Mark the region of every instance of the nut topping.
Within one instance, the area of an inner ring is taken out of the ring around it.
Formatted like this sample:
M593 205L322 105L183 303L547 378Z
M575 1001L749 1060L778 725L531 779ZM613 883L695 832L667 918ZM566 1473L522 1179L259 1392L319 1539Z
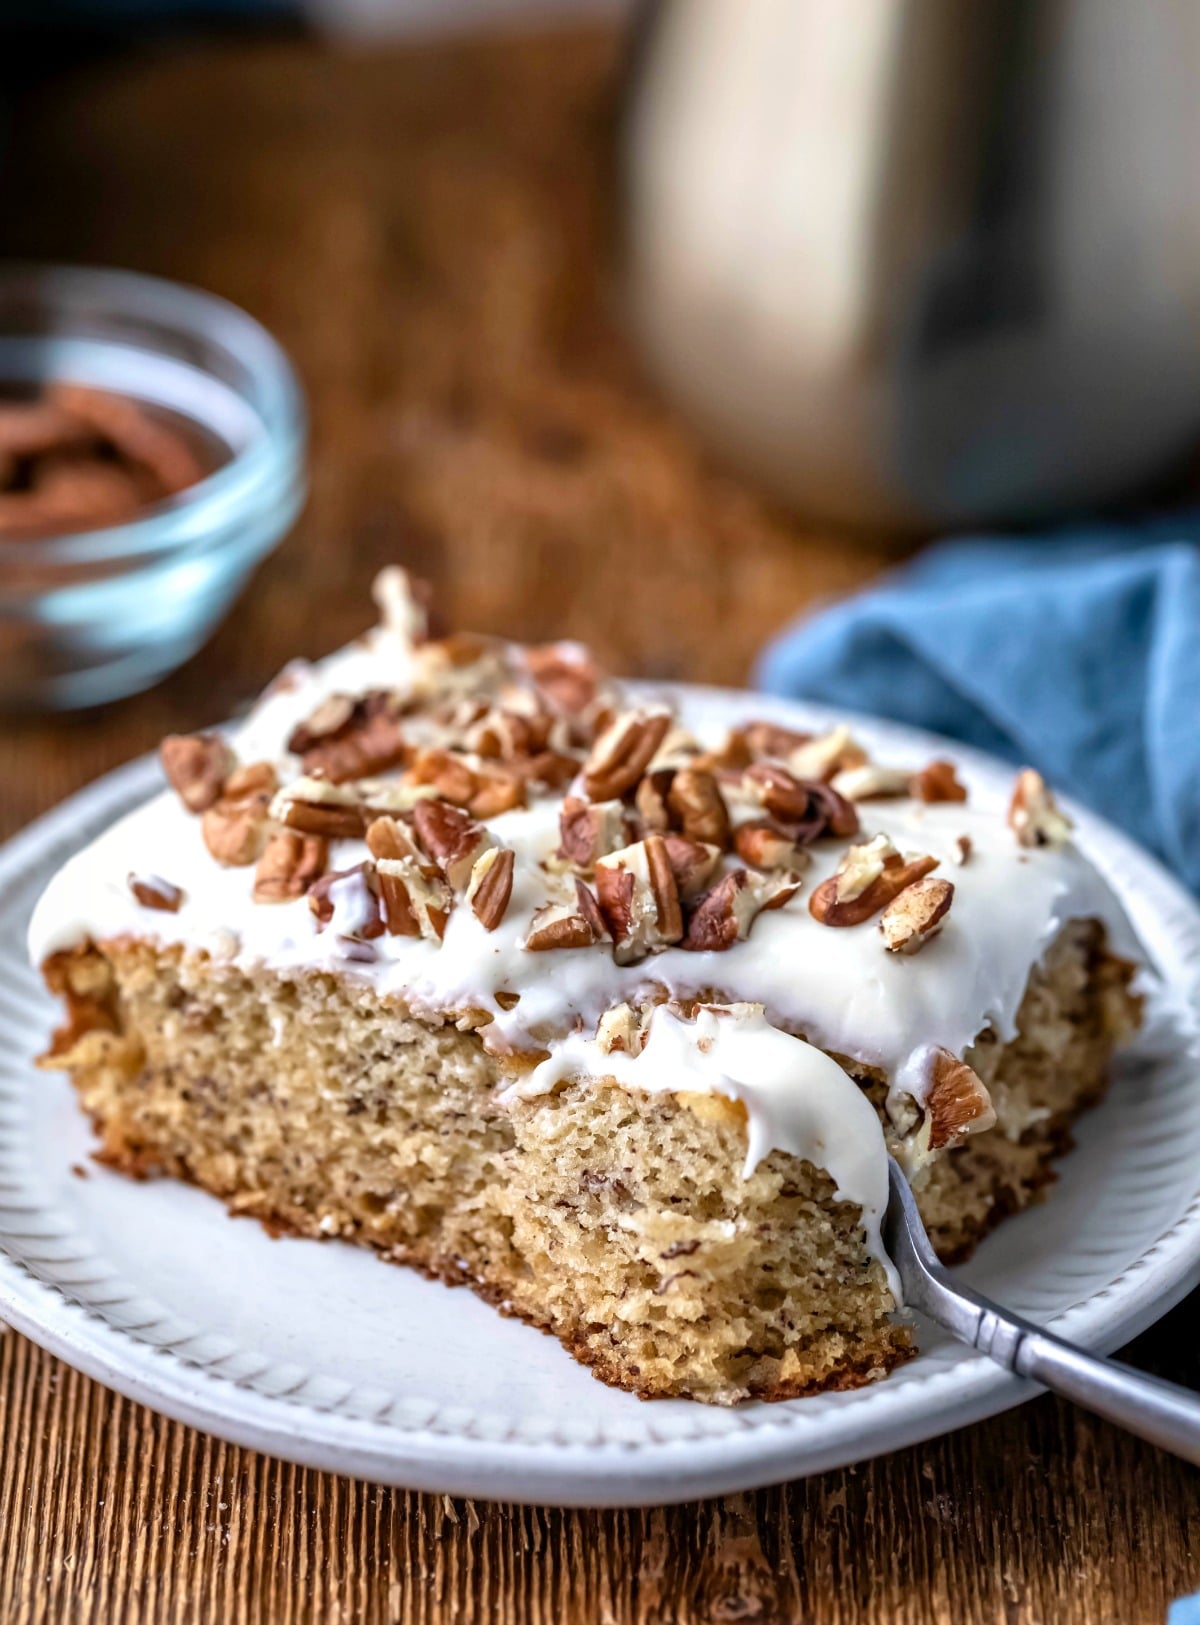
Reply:
M534 914L524 944L526 949L533 952L590 947L606 938L608 932L594 895L582 881L576 881L576 903L553 903L545 905Z
M562 806L559 818L560 843L556 856L560 862L583 873L591 873L597 859L625 846L629 838L623 804L617 800L590 803L576 797L567 797Z
M599 860L594 868L600 910L614 941L614 956L619 964L633 963L650 952L678 941L684 935L679 893L663 837L651 835Z
M861 765L844 769L835 774L831 781L831 788L851 802L906 796L912 793L910 774L869 762Z
M911 794L926 803L963 802L967 801L967 790L958 779L954 764L947 760L940 759L931 762L911 779Z
M306 776L294 781L278 792L271 805L271 815L287 827L329 838L361 838L366 827L373 818L411 810L422 800L436 795L433 787L367 779L337 786L325 779Z
M781 908L795 896L800 886L799 877L794 875L752 877L743 868L728 873L702 898L690 913L687 932L680 946L689 951L725 951L748 936L756 916L763 911Z
M1021 846L1029 848L1047 847L1060 848L1068 842L1074 824L1058 807L1051 792L1040 775L1035 770L1027 768L1019 772L1006 819Z
M512 894L515 863L514 852L492 846L483 851L474 864L466 891L466 899L486 931L494 931L501 923L507 910Z
M585 712L597 697L600 675L590 652L581 645L565 642L527 648L524 652L526 665L538 690L555 709L569 716L575 716Z
M676 772L669 786L667 801L672 820L688 840L724 847L728 841L730 829L729 814L714 775L706 770L686 767Z
M333 783L343 783L387 770L404 762L408 749L397 717L398 701L388 691L372 691L356 699L340 694L330 695L304 723L294 730L288 741L288 751L300 756L306 774L319 774Z
M596 1040L601 1050L607 1053L624 1053L634 1056L640 1053L643 1041L643 1018L626 1002L609 1009L601 1016L597 1025Z
M606 801L622 795L639 781L667 733L671 723L670 715L665 709L641 708L620 714L602 734L593 747L583 769L585 791L591 801Z
M333 872L318 879L308 891L309 906L316 919L319 933L331 928L336 935L349 941L369 941L382 935L384 928L372 865L364 862L349 870Z
M734 849L742 861L757 869L801 871L811 862L811 854L769 820L754 820L739 825L734 833Z
M951 1140L994 1127L996 1114L988 1091L974 1071L949 1051L941 1047L933 1049L929 1057L929 1080L924 1100L929 1128L928 1146L930 1150L942 1150Z
M373 819L366 831L366 842L375 862L376 883L382 900L384 917L389 934L426 937L441 941L453 902L449 887L435 865L418 846L408 828L392 816Z
M870 842L851 847L836 872L815 889L809 901L810 914L820 923L834 927L850 927L863 923L885 907L906 888L930 873L937 865L937 860L930 856L901 857L887 837L881 834Z
M228 778L223 795L202 814L201 833L208 851L222 865L232 867L246 866L258 860L266 841L270 818L271 796L275 786L275 772L267 763L258 763L239 770Z
M799 842L806 844L827 835L845 838L858 833L859 823L855 807L829 785L816 780L799 780L785 768L773 763L763 762L751 765L741 776L740 793L754 804L763 808L777 824Z
M966 834L961 834L954 839L954 862L960 866L966 865L972 855L973 847L972 838Z
M325 870L327 859L327 846L324 838L285 829L277 832L270 837L258 862L253 889L254 901L262 903L287 902L304 895Z
M906 887L885 909L879 922L887 951L905 954L914 954L939 933L953 901L954 887L950 881L930 875Z
M222 792L226 778L236 764L233 753L222 737L215 734L169 735L161 742L160 758L166 777L190 812L203 813L217 801Z
M787 765L794 776L800 779L828 781L840 772L865 765L868 761L867 754L853 738L846 726L839 726L827 734L811 739L792 750L787 757Z
M719 846L690 840L682 835L668 834L663 839L667 857L681 901L686 901L696 896L708 885L721 862L722 850Z
M456 893L464 891L471 880L476 865L487 849L493 848L492 838L484 828L461 809L447 802L435 798L419 802L413 809L413 827L422 848L434 861Z
M635 796L635 806L643 831L651 833L665 833L672 825L672 816L667 800L675 774L669 768L646 773L638 784Z
M178 911L184 898L182 889L154 874L140 876L130 872L128 879L129 889L142 907L174 913Z

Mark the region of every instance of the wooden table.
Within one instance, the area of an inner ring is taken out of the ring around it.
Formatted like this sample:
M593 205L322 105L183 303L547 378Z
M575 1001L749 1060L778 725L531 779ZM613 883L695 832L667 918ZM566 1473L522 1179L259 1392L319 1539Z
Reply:
M93 65L30 90L16 108L3 181L5 252L121 264L193 281L230 296L267 322L297 359L313 404L312 499L303 521L207 650L156 692L83 718L8 722L0 730L0 823L5 834L95 775L154 744L163 732L219 719L290 656L327 651L365 624L370 576L396 556L433 580L450 621L537 639L564 632L590 639L617 670L727 682L744 681L761 642L801 606L869 579L891 552L800 526L725 471L652 395L619 331L619 293L609 270L606 168L616 48L608 34L576 34L337 58L302 40L215 45ZM112 1396L11 1333L0 1339L0 1620L98 1625L502 1621L525 1625L715 1622L1162 1622L1168 1598L1200 1587L1200 1478L1177 1463L1050 1399L923 1447L784 1488L671 1510L581 1513L469 1504L373 1487L283 1465L209 1439ZM1196 1307L1184 1305L1134 1347L1134 1360L1200 1386Z

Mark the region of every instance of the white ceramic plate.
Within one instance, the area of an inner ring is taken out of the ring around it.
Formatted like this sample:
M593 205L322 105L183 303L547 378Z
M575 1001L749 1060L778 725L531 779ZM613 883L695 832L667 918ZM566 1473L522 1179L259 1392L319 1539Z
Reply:
M54 1012L23 952L26 921L42 885L69 854L158 785L158 767L147 759L110 776L37 823L0 853L0 1317L80 1369L139 1401L225 1438L314 1466L430 1491L561 1504L632 1504L688 1499L801 1476L932 1436L1015 1403L1033 1390L928 1327L921 1330L922 1354L883 1383L852 1393L726 1410L673 1400L644 1403L598 1383L551 1339L494 1313L466 1290L450 1290L344 1244L271 1239L254 1223L231 1220L216 1200L171 1181L137 1185L86 1162L91 1139L65 1080L32 1070ZM1081 841L1120 891L1163 979L1148 1037L1123 1064L1107 1102L1088 1118L1047 1204L1008 1223L977 1252L966 1276L1011 1306L1092 1348L1112 1349L1160 1316L1200 1280L1200 1068L1193 1033L1200 974L1200 909L1159 866L1100 821L1075 809ZM821 710L720 691L692 691L719 725L753 713L804 726L829 722ZM948 747L929 736L863 718L855 731L886 760L918 764ZM1007 795L1012 771L953 747L977 799Z

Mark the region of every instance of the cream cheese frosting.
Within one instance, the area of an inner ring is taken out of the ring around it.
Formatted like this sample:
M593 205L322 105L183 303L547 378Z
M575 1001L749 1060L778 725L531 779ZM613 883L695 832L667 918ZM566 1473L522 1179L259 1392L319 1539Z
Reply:
M489 932L469 906L452 909L443 940L386 934L351 942L361 901L351 885L333 883L333 918L322 930L306 897L270 905L253 900L254 868L219 865L204 844L199 820L168 790L126 816L64 865L35 908L28 942L34 963L86 942L133 936L204 953L247 970L329 971L369 984L421 1014L457 1016L469 1010L493 1050L548 1054L518 1087L536 1095L566 1077L603 1074L633 1089L720 1093L743 1102L748 1112L748 1170L775 1147L827 1168L842 1196L859 1204L873 1252L886 1196L886 1157L878 1118L858 1087L824 1050L879 1069L894 1083L916 1074L930 1045L960 1054L988 1024L1009 1039L1031 968L1070 918L1100 918L1119 952L1134 945L1123 911L1100 873L1073 845L1023 848L1005 823L1002 803L974 797L969 804L886 799L860 803L861 840L883 833L901 850L930 854L955 888L953 906L938 936L914 956L885 952L876 923L834 930L812 917L807 899L837 868L846 844L818 840L796 898L756 918L749 936L726 952L694 952L674 946L623 966L602 946L535 953L524 946L533 916L563 883L553 872L562 796L555 791L485 822L491 837L514 854L512 895L500 924ZM411 688L417 665L402 617L318 664L294 663L229 738L241 762L271 761L285 783L303 771L286 746L293 732L328 696ZM686 1019L670 1009L657 1009L639 1055L607 1054L592 1037L601 1017L615 1005L697 999L745 1008ZM182 893L176 913L143 907L129 888L131 874L160 877ZM365 841L331 840L329 870L348 871L369 858ZM693 703L683 697L677 722L693 727Z

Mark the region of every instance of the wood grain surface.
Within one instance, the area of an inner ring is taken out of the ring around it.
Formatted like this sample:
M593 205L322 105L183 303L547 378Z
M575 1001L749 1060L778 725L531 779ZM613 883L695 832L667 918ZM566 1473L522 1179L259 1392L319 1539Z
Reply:
M15 104L1 183L3 253L130 266L191 281L232 297L266 322L295 356L313 405L312 496L304 519L206 651L155 692L84 718L11 720L0 726L0 826L5 834L107 768L152 746L162 733L226 716L291 654L327 651L368 621L366 586L378 565L396 556L433 579L448 620L527 637L582 635L618 670L723 682L743 681L763 640L807 603L860 585L895 555L886 541L847 540L787 518L725 470L655 398L621 334L619 279L612 266L608 169L618 49L611 34L565 34L339 57L303 40L176 46L150 56L103 60L31 85ZM285 1466L194 1433L110 1394L9 1332L0 1339L0 1621L106 1625L197 1625L497 1621L510 1625L903 1622L1159 1625L1171 1597L1200 1588L1200 1478L1173 1461L1049 1399L927 1446L784 1488L677 1509L582 1513L482 1505L396 1492ZM1200 1386L1199 1315L1188 1303L1140 1341L1131 1358Z

